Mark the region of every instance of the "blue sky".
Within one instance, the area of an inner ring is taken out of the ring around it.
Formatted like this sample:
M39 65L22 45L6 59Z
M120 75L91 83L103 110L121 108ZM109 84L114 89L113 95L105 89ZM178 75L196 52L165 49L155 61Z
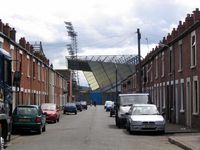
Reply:
M200 6L200 0L165 0L167 1L159 0L55 0L17 0L7 0L1 2L0 17L4 23L9 23L9 25L17 30L17 38L24 37L31 43L35 43L35 41L42 41L44 51L47 57L54 66L54 68L61 69L66 68L65 56L69 55L66 46L66 44L70 41L65 27L64 21L68 21L72 22L74 29L78 34L78 55L95 55L130 54L137 54L137 36L136 31L139 27L142 35L141 42L141 53L143 57L153 48L159 43L159 41L171 31L173 27L177 27L179 20L183 21L187 14L190 13ZM81 85L88 85L81 74L81 77L80 81Z

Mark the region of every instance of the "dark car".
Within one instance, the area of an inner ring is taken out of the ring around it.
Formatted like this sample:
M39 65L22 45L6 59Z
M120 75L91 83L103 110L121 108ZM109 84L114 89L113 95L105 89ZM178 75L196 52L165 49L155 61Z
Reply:
M63 114L64 114L68 113L66 114L71 113L77 114L77 108L75 103L68 103L64 106L63 110Z
M82 108L87 110L87 102L85 101L81 101Z
M46 131L46 117L42 112L41 107L37 105L24 105L20 106L17 106L14 110L12 116L12 133L14 133L19 130L33 131L37 131L40 134L45 131Z
M82 107L81 102L76 102L76 104L77 110L82 111Z
M110 109L110 116L111 118L114 114L115 116L116 110L116 104L114 102Z
M49 122L56 122L54 123L59 122L60 116L60 111L57 105L53 103L43 103L42 105L41 103L41 108L44 114L46 114L46 121Z

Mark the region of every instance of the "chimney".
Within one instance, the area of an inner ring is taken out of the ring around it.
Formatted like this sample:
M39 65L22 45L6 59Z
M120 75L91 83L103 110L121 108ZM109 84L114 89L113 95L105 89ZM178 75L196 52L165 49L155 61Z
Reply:
M187 28L193 24L194 23L193 16L189 14L188 13L186 19L185 17L185 21L186 25L185 23L186 26L185 27Z
M14 41L16 41L16 32L15 28L11 28L13 29L10 31L10 38Z
M19 44L24 48L26 48L26 41L24 37L19 40Z
M200 12L198 8L197 7L195 11L193 11L193 16L194 22L199 21L200 19Z
M10 31L11 29L9 25L8 24L7 22L6 25L3 26L3 32L6 36L10 38Z
M3 32L3 24L0 18L0 32Z
M29 51L30 51L30 45L28 41L26 44L26 50Z

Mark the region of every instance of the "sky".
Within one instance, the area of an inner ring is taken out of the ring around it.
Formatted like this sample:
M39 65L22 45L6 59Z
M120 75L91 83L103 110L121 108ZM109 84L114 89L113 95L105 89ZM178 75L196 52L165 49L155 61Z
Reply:
M174 27L176 28L180 20L184 21L185 17L200 6L200 0L116 0L27 0L6 0L1 2L0 17L3 23L7 23L17 31L17 39L25 37L27 41L33 44L40 41L42 42L45 55L53 65L55 69L66 69L66 63L65 56L69 55L66 45L70 43L70 39L68 36L64 21L71 22L77 35L78 47L78 55L110 55L137 54L137 28L139 28L141 33L141 55L143 57L155 47L163 37L170 33ZM81 72L79 74L80 80L80 85L88 85Z

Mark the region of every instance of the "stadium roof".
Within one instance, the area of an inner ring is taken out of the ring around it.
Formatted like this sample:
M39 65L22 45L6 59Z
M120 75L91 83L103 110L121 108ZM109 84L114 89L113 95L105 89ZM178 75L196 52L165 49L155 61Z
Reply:
M118 84L136 71L135 66L138 62L138 60L139 60L137 55L95 55L91 56L79 56L76 58L70 58L70 56L66 57L68 69L77 70L82 70L87 81L92 90L98 90L105 91L114 89L116 85L116 73L117 75L117 84L120 85Z

